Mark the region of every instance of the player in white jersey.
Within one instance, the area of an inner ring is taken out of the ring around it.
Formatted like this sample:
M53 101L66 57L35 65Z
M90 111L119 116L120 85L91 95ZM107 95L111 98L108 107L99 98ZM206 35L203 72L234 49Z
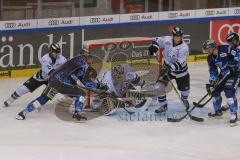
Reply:
M51 72L61 65L66 62L66 58L60 54L61 50L59 45L55 43L54 43L50 45L50 52L44 55L41 60L40 62L41 64L41 69L34 75L30 78L21 86L5 101L4 100L4 104L6 107L13 103L14 101L23 95L29 92L32 92L44 84L47 85L48 83L48 79Z
M162 76L160 72L159 81L161 82L165 85L167 85L169 81L169 77L171 79L175 79L176 81L178 90L181 92L181 96L182 100L187 108L189 107L188 99L190 86L190 77L188 71L187 61L189 54L189 48L187 44L183 41L183 32L181 28L179 27L174 27L172 32L172 36L164 36L156 38L156 39L149 48L150 55L156 55L160 48L163 50L164 64L164 71ZM167 111L168 107L167 105L166 94L165 89L158 93L160 93L158 97L158 101L160 106L161 107L154 111L157 113L162 113ZM168 76L165 75L167 74Z
M134 71L130 65L126 64L123 64L119 65L112 67L112 69L104 73L103 77L101 80L101 82L102 84L107 86L109 92L115 95L120 98L126 97L127 93L132 86L135 85L139 85L143 86L145 83L145 81L140 79L140 78ZM102 105L104 112L105 116L114 112L117 104L114 102L110 102L111 100L110 98L106 97L102 99L104 100L103 101Z

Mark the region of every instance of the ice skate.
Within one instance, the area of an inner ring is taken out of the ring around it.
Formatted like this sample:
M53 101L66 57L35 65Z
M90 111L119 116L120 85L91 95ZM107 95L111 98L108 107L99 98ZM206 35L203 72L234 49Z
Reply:
M25 120L26 118L26 114L24 112L26 111L22 111L19 113L18 114L16 117L17 120Z
M230 126L232 127L238 125L237 121L238 121L237 113L231 113L230 122Z
M167 104L164 105L159 108L155 110L155 113L159 114L166 113L168 109Z

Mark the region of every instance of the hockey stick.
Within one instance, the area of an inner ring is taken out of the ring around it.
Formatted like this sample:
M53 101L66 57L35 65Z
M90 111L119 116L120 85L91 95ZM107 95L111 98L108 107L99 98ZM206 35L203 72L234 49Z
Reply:
M193 102L193 105L198 108L202 108L212 99L212 95L207 101L202 104L199 104L202 102Z
M229 77L230 74L226 74L221 80L218 80L220 81L216 84L210 94L208 93L198 102L193 102L193 105L199 108L203 108L212 98L212 97L211 93L214 91L224 83L225 83L225 82ZM210 96L210 97L205 103L201 104L200 104L209 94Z
M187 112L185 115L179 118L174 119L172 118L167 119L171 121L169 122L179 122L186 118L197 106L195 104L194 107L188 111ZM195 117L191 115L189 116L192 116L192 119L196 119L196 121L202 122L205 120L203 118ZM196 104L200 104L208 95L209 94L205 94L199 101L200 102L195 102Z
M167 78L168 78L170 83L172 86L178 97L186 108L186 113L187 111L186 115L185 115L182 117L178 119L172 118L167 118L167 121L170 122L179 122L184 119L188 116L189 116L191 120L199 122L203 122L205 120L202 118L193 116L192 114L191 116L191 111L192 111L194 107L189 111L188 110L188 106L186 106L181 97L177 89L171 80L168 74L166 74Z
M210 94L208 93L204 95L199 101L200 102L193 102L194 107L191 110L187 111L187 113L183 116L182 117L177 119L170 118L168 119L172 122L179 122L184 119L189 115L193 117L189 117L196 120L197 121L203 122L204 120L203 118L195 117L190 114L196 107L201 108L202 108L212 99L212 95L205 103L201 104L201 102ZM229 74L226 74L215 86L213 90L216 90L217 88L218 87L224 83L226 79L227 80L229 78Z

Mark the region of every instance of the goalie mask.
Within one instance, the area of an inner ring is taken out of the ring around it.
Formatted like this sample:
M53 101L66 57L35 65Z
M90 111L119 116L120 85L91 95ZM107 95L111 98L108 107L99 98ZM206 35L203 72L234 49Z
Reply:
M123 80L124 76L124 67L121 65L116 65L118 66L114 66L111 70L111 72L113 80L117 80L118 81Z
M97 74L96 70L92 67L88 67L88 68L84 77L84 81L87 82L91 82L95 80L97 76Z

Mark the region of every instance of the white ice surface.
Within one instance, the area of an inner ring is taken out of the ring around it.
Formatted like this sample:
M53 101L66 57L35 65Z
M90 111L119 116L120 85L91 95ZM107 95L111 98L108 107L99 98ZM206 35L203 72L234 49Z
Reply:
M214 160L240 160L240 154L239 150L240 144L240 130L239 126L233 127L229 127L228 123L229 117L229 113L225 113L224 119L205 119L205 123L198 123L186 120L180 123L170 123L165 121L149 122L133 122L119 121L118 119L110 117L101 117L83 124L62 121L55 116L54 111L54 101L45 106L40 113L37 112L29 114L26 121L18 121L14 119L15 115L24 108L26 104L32 100L40 94L43 88L41 88L31 94L28 94L16 101L11 107L7 108L0 107L0 160L13 160L17 159L24 160L93 160L118 160L122 159L127 160ZM189 67L191 74L191 91L190 102L199 100L205 92L204 85L208 80L207 64L203 62L199 63L190 63ZM5 80L0 80L0 97L1 103L20 85L27 79L7 79ZM169 101L171 101L169 108L169 112L184 112L181 105L176 108L175 104L178 102L177 96L172 91L168 96ZM207 112L212 111L210 102L207 107L194 113L205 118Z

